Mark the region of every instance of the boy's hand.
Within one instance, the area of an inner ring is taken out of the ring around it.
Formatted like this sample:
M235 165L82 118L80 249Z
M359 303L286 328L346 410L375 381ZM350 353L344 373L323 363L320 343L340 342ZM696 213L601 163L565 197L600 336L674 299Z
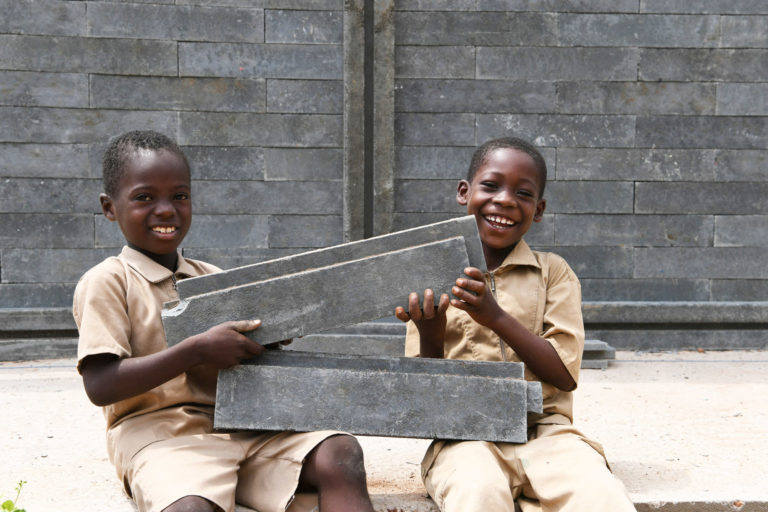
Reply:
M467 312L476 322L487 327L491 327L503 316L504 312L499 306L485 282L484 273L475 267L469 267L464 270L466 278L460 278L456 280L456 284L451 291L455 298L450 300L450 304L457 308Z
M230 368L236 365L242 360L252 358L262 353L266 349L261 345L241 334L255 329L261 325L261 320L246 320L244 321L228 321L213 327L201 334L188 338L195 348L196 355L201 363L212 365L218 369Z
M423 307L420 307L418 294L414 292L409 295L408 312L402 307L396 307L395 316L403 322L413 321L419 333L422 357L442 357L446 324L446 314L450 301L447 294L442 294L437 305L435 305L435 298L433 290L425 289Z

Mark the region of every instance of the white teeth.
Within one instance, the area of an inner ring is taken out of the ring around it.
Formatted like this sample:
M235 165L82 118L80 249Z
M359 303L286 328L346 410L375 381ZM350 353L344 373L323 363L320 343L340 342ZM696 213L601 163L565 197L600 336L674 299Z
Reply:
M166 233L171 233L176 231L176 228L171 226L160 226L156 227L153 227L152 230L161 233L168 234Z
M511 225L510 226L515 224L515 222L509 219L503 217L492 215L488 215L490 216L486 216L486 219L492 222L500 224L509 225Z

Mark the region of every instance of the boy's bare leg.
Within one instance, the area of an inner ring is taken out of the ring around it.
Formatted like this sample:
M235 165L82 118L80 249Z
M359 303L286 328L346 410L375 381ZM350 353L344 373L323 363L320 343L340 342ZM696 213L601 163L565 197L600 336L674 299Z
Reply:
M178 500L162 511L165 512L213 512L217 509L215 505L209 501L199 496L187 496Z
M310 487L318 492L320 512L373 512L373 508L368 494L362 449L354 437L346 435L338 435L326 439L310 452L303 466L299 481L299 489Z

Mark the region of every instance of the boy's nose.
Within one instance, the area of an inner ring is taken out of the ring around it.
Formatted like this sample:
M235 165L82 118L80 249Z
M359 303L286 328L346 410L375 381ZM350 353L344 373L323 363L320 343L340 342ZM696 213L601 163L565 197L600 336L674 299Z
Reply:
M154 211L155 215L163 217L169 217L175 215L175 209L172 204L168 201L158 201Z
M514 194L509 191L502 189L500 189L494 197L494 202L500 205L507 206L512 206L516 205L516 200Z

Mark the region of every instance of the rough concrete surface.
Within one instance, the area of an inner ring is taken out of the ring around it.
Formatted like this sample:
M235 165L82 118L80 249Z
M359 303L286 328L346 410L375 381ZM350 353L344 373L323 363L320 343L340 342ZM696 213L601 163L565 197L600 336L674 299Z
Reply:
M623 480L640 511L708 512L768 510L768 487L765 483L768 466L765 450L768 427L768 351L717 352L639 353L619 351L607 370L582 370L575 406L576 423L586 433L603 444L614 472ZM0 390L2 457L0 468L0 494L9 497L17 480L27 480L19 502L29 512L87 512L94 511L135 512L134 506L126 499L107 459L104 444L104 421L98 408L88 403L71 359L0 363ZM418 472L420 459L428 441L408 439L360 437L365 453L370 489L378 511L434 511L424 493Z

